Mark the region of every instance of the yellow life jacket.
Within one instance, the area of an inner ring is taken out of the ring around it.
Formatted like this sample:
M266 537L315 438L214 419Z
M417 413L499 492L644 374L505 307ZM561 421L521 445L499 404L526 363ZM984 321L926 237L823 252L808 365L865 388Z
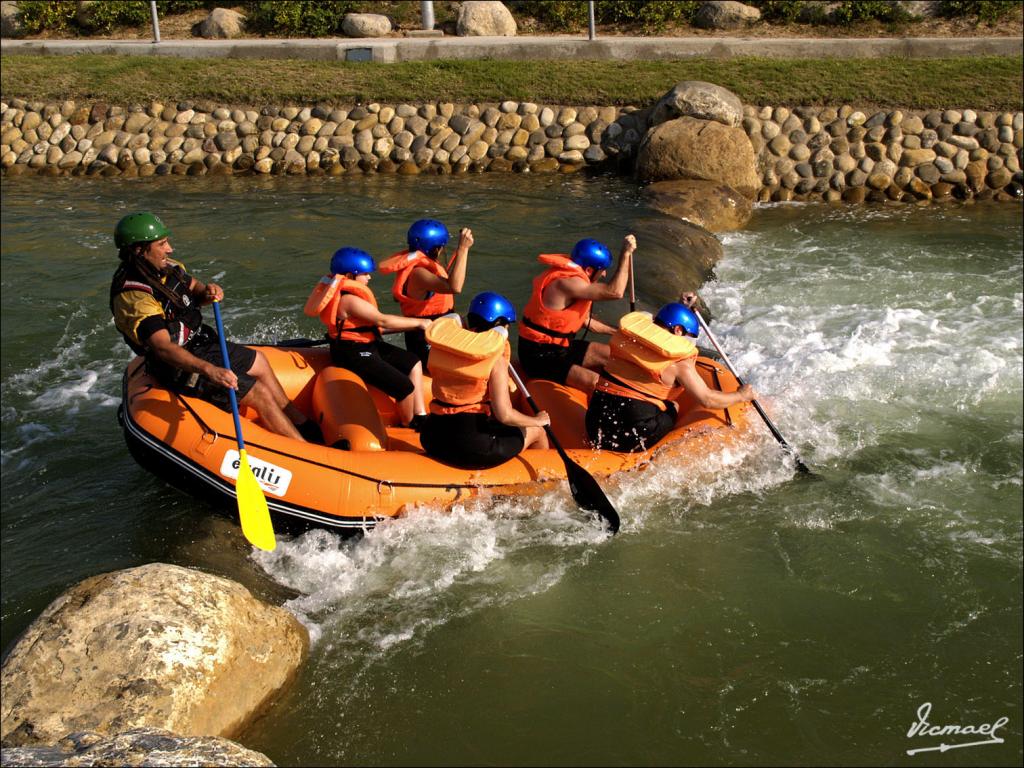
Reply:
M314 317L318 316L327 329L327 335L332 339L367 343L380 338L379 329L375 326L356 326L356 322L349 317L339 323L337 319L341 297L346 294L356 295L369 303L376 309L378 305L374 295L369 287L355 280L345 278L340 275L328 275L321 278L307 300L304 311L307 316Z
M444 279L448 278L448 271L435 260L419 251L402 251L391 256L380 264L379 269L384 274L397 273L392 288L392 294L400 306L403 315L409 317L436 318L450 312L454 306L454 296L449 294L430 292L425 299L414 299L406 294L406 285L415 268L423 268Z
M697 355L697 348L690 339L676 335L654 323L651 314L644 312L631 312L621 317L619 330L610 338L610 361L605 365L596 390L623 397L629 397L654 403L662 410L666 410L666 401L678 399L684 388L663 384L662 375L667 368Z
M430 405L431 413L442 415L458 413L490 413L487 391L490 376L495 364L509 365L511 352L505 329L494 328L480 333L464 329L456 317L442 317L432 323L426 331L426 338L430 346L428 365L431 371L433 400Z

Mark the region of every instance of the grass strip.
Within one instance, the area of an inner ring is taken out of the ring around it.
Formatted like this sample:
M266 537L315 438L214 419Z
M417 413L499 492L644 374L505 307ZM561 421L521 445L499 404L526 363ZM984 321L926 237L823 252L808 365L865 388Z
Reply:
M938 59L884 58L880 59L796 60L753 58L631 62L450 60L388 64L288 60L188 59L148 56L98 55L62 56L12 55L0 57L0 93L4 98L100 100L121 104L208 99L228 105L347 104L372 101L392 103L529 101L570 105L647 105L683 79L713 82L735 92L744 103L763 105L855 105L865 107L917 109L968 108L997 111L1021 110L1024 103L1024 57L985 57Z

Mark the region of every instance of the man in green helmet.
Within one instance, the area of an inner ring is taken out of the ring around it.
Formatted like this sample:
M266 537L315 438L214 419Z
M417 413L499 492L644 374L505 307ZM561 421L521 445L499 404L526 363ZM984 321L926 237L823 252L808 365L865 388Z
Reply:
M224 368L218 335L214 329L203 323L200 306L221 300L224 294L220 286L213 283L204 284L186 272L182 264L171 259L170 231L157 216L146 211L124 216L116 225L114 237L121 262L111 283L110 308L117 328L133 351L146 357L147 371L163 385L175 391L204 399L225 410L231 410L227 388L235 389L239 403L252 407L270 431L297 439L318 439L319 429L289 401L266 358L262 353L245 346L227 342L230 368Z

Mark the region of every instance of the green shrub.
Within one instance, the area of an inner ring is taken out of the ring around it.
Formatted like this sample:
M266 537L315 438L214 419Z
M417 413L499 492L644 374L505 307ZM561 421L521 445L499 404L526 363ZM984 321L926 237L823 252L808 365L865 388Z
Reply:
M998 21L1020 5L1019 0L942 0L940 8L941 14L948 17L977 16L979 21L990 22Z
M696 0L649 0L645 2L637 0L598 0L595 4L595 24L632 24L648 28L660 28L669 23L682 23L690 21L700 3ZM588 24L588 8L586 3L575 0L519 0L506 3L511 11L516 16L531 16L551 28L564 31L576 31Z
M338 34L345 14L351 12L358 3L341 0L334 2L320 2L316 0L291 0L287 3L276 0L256 0L244 3L247 28L258 33L288 36L315 37L324 37Z
M76 0L22 0L19 4L19 11L22 22L29 33L48 31L67 33L76 31L80 26L76 17L78 6ZM87 30L106 32L117 27L148 25L151 21L150 4L144 0L96 0L89 8ZM212 8L219 4L214 0L157 0L158 14L162 17L203 8Z
M74 24L75 16L77 9L77 3L69 0L21 0L18 5L19 17L27 33L32 34L46 30L60 32L66 30Z
M801 9L804 4L803 0L765 0L761 2L754 3L760 11L764 20L777 21L788 23L795 20Z

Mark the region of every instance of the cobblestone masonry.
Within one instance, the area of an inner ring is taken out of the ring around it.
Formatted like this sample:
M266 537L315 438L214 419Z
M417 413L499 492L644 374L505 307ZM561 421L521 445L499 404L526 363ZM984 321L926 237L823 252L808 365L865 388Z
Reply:
M5 174L38 173L49 175L281 174L336 175L362 173L572 172L589 167L629 172L639 143L648 126L648 111L635 108L547 106L528 102L458 105L454 103L299 107L230 108L208 103L149 104L126 107L101 103L45 102L0 101L0 166ZM919 112L893 110L868 114L853 107L761 107L745 106L743 126L753 145L763 186L758 193L759 200L919 200L945 197L1019 199L1024 193L1021 154L1024 114L954 110Z

